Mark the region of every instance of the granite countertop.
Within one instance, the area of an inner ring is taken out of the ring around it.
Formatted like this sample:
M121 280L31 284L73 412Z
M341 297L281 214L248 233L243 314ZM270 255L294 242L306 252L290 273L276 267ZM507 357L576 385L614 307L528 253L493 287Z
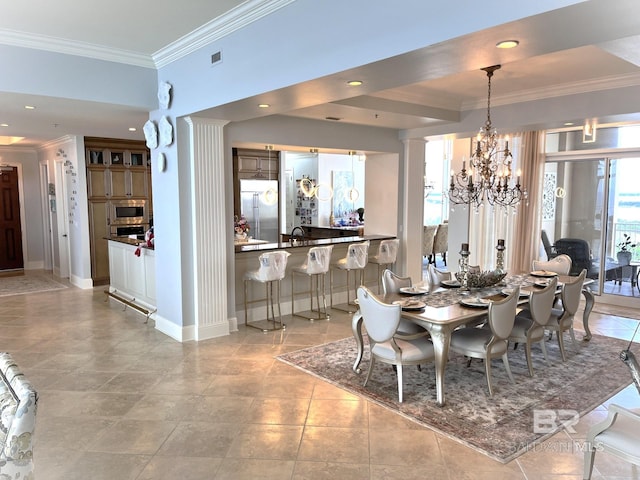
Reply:
M137 247L145 248L153 251L154 247L144 246L140 244L145 243L144 240L136 239L120 236L112 236L110 237L105 237L107 240L125 244Z
M377 240L392 239L397 237L386 235L367 235L363 236L339 237L322 239L299 241L294 245L292 242L280 242L252 245L247 245L235 244L235 253L266 251L282 249L308 248L314 246L333 245L347 243L355 243L367 240L373 241Z

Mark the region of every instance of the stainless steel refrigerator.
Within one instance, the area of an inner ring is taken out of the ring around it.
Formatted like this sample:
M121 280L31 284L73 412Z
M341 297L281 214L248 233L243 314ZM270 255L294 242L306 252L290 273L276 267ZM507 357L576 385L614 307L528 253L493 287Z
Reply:
M278 225L278 202L272 205L265 203L264 198L264 192L271 188L278 193L278 182L275 180L240 180L240 190L241 212L245 217L250 225L250 230L249 235L256 239L264 240L270 242L279 242Z

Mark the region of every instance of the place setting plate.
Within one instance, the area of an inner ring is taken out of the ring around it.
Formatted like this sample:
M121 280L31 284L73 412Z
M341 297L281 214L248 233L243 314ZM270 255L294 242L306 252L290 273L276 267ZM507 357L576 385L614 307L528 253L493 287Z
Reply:
M428 293L428 289L427 289L423 287L416 286L412 286L410 287L401 287L399 290L401 293L409 295L423 295Z
M529 272L531 276L545 278L550 278L554 277L559 275L555 272L548 271L544 270L536 270L536 271Z
M460 283L456 280L445 280L441 281L441 286L442 286L446 288L460 288Z
M393 302L393 304L401 306L402 310L408 311L412 311L421 310L425 308L426 304L420 301L412 299L406 300L398 300Z
M476 297L472 297L468 298L464 298L460 300L461 304L468 307L481 308L487 308L492 302L492 300Z
M513 288L505 288L501 290L501 293L506 296L510 295L513 291ZM522 291L519 292L519 297L522 298L527 297L529 296L529 292L520 290Z
M532 284L536 287L543 288L547 287L549 283L548 282L547 280L540 280L542 281L537 281ZM563 283L562 282L558 282L557 284L557 288L558 288L562 287Z

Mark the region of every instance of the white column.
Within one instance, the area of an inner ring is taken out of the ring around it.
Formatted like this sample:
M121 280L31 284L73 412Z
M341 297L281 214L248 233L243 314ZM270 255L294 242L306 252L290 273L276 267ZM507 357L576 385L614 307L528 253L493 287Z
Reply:
M229 334L230 329L227 314L227 271L226 246L228 235L225 206L225 178L223 128L227 121L187 117L186 121L189 127L189 145L191 169L191 202L193 214L192 228L194 305L195 340L197 341Z
M422 281L422 247L424 208L424 176L425 154L425 141L421 139L404 139L404 176L403 215L401 236L404 247L402 255L405 275L411 277L414 283Z

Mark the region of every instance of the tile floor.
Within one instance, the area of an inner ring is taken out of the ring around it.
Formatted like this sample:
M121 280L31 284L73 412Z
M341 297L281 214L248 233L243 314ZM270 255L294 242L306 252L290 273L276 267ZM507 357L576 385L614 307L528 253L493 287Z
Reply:
M84 291L72 287L61 291L5 297L0 300L0 350L8 350L39 390L40 400L37 425L35 457L37 480L72 480L259 479L272 480L350 479L401 480L424 479L582 479L583 457L577 446L583 441L589 426L605 417L607 405L612 402L638 408L640 398L633 385L582 418L575 433L562 432L505 466L461 445L273 359L279 353L350 336L350 316L336 312L329 322L286 318L287 331L267 335L244 327L226 338L180 344L143 323L143 317L114 303L106 303L102 288ZM597 454L594 479L640 479L640 469L605 454ZM591 323L594 332L629 339L637 322L594 312Z

